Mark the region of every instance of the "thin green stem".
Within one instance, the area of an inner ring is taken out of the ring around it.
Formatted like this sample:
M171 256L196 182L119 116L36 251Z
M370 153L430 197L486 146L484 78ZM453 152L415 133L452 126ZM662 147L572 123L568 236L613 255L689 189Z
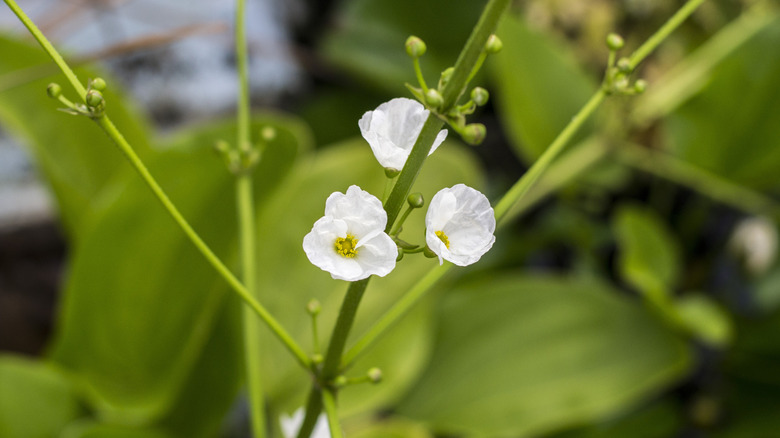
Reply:
M428 93L429 89L422 73L420 65L419 58L415 57L413 60L413 64L416 77L422 89L424 96Z
M261 344L259 323L251 309L244 307L243 314L244 353L247 388L249 396L249 408L253 437L258 438L266 437L265 403L261 370L263 355ZM242 269L242 278L247 290L255 299L259 299L256 274L256 256L255 219L253 189L253 180L250 168L239 174L236 182L237 208L239 219L239 234ZM249 95L247 39L245 29L245 0L237 0L235 19L235 44L239 89L237 103L237 145L239 152L248 153L251 148L249 114L250 110Z
M572 119L569 123L540 157L531 167L510 189L502 198L494 209L497 221L502 222L512 206L520 200L560 154L566 145L587 119L591 116L606 97L606 92L605 88L600 88L588 101Z
M343 434L339 423L336 402L334 393L330 390L325 390L322 394L323 402L329 425L331 438L342 438Z
M487 52L483 50L480 54L475 64L466 80L466 84L470 83L471 81L476 75L478 73L487 57Z
M664 25L660 28L637 49L632 54L629 58L629 64L632 70L634 69L654 50L706 0L689 0L686 4L677 11L673 16L668 19Z
M394 225L392 229L388 234L394 236L399 233L401 228L408 217L414 209L411 205L407 205L407 206L400 218Z
M350 283L350 284L340 310L338 318L332 334L323 366L321 375L324 382L330 381L337 375L340 370L341 357L344 349L347 337L351 329L361 299L367 286L369 279L365 279Z
M622 144L616 150L618 158L624 163L630 166L690 188L715 200L753 214L760 215L767 215L780 220L780 205L772 199L760 193L744 187L698 167L690 164L664 152L653 151L640 145L632 144Z
M246 304L250 306L306 369L310 368L310 360L298 345L286 331L268 312L259 302L252 297L244 286L211 250L184 218L159 185L130 145L107 116L95 118L96 123L104 130L148 186L177 224L209 263ZM18 6L14 0L4 0L9 7L25 25L34 37L47 53L56 63L83 100L86 95L86 90L56 50Z
M305 415L304 420L298 433L297 438L308 438L311 434L315 426L320 413L323 407L323 399L320 388L315 383L312 387L309 393L305 409Z

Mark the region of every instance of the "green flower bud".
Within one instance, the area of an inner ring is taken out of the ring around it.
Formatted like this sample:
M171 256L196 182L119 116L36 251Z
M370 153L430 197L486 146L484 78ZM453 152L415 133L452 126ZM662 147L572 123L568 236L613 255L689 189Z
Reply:
M324 362L324 357L322 354L318 353L317 353L313 355L312 356L312 362L315 364L320 364Z
M104 99L100 91L94 90L90 90L86 96L86 103L88 107L92 108L97 109L101 108L104 104Z
M345 376L341 375L339 375L334 379L333 384L337 387L343 387L347 385L348 384L348 380Z
M497 53L502 50L503 45L501 40L493 33L488 39L485 45L485 51L489 54L493 54Z
M314 316L318 315L321 311L321 305L319 301L315 299L311 299L308 303L306 307L307 312L311 315Z
M647 83L644 79L639 79L635 82L634 86L634 90L637 94L641 94L645 92L647 87Z
M632 69L628 58L621 58L617 63L617 67L620 72L627 73L631 72Z
M368 378L374 383L380 383L383 377L382 371L378 368L372 368L367 371Z
M429 89L425 97L426 103L434 108L438 108L442 103L443 99L440 93L435 89Z
M454 68L452 67L448 67L450 68L445 69L441 74L439 82L439 88L442 88L448 83L454 72Z
M623 38L619 35L615 33L609 33L606 39L606 43L608 47L611 51L616 51L622 49L624 46L624 42Z
M95 78L90 81L90 87L92 90L103 91L105 90L107 85L106 84L105 80L99 77Z
M217 152L222 153L226 153L229 151L230 147L229 143L223 140L219 140L215 142L214 147Z
M481 143L484 139L486 135L486 127L482 124L478 123L474 123L465 126L462 132L462 136L464 140L468 143L472 145L477 145Z
M385 173L386 177L390 179L394 178L399 175L401 171L393 168L384 168Z
M471 92L471 98L477 106L481 106L485 105L488 101L489 97L489 93L484 88L480 87L475 87Z
M426 44L419 38L415 36L410 36L406 41L405 45L406 51L409 56L413 58L418 58L424 55L427 49Z
M47 93L50 98L56 99L61 95L62 89L60 85L56 83L50 83L47 88Z
M275 128L271 126L266 126L261 129L260 134L262 139L266 141L270 141L274 139L276 137L277 133Z
M411 194L407 197L407 201L412 208L422 208L424 205L424 199L422 194L418 192L416 192Z

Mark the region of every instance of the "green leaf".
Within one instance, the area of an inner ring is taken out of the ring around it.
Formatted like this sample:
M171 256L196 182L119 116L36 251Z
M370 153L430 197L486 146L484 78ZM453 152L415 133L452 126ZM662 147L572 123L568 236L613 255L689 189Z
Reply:
M677 436L684 420L681 407L672 400L663 400L616 418L609 418L600 424L592 425L553 435L548 438L652 438Z
M691 366L690 353L685 345L642 308L622 298L603 284L578 278L496 274L477 278L447 293L440 310L440 322L430 366L397 409L400 414L425 422L440 433L488 436L533 436L593 421L637 403L681 378Z
M613 217L613 227L617 241L618 248L617 269L625 280L644 294L655 303L661 303L667 298L678 281L681 270L681 255L679 245L659 216L651 210L637 205L624 205L617 210Z
M57 110L64 105L46 96L47 83L54 81L63 85L63 95L77 101L75 94L49 58L39 47L7 37L0 37L0 102L0 124L12 134L16 135L32 151L40 171L54 193L66 231L72 237L80 233L87 217L92 214L97 199L109 180L127 164L111 140L87 117L70 115ZM78 68L75 73L83 80L98 76L106 78L109 85L104 94L107 104L107 113L141 157L147 158L149 154L146 122L125 102L126 98L111 79L96 71Z
M127 169L114 184L111 197L104 196L105 205L94 217L88 231L77 245L67 283L58 332L52 351L52 357L79 378L88 389L92 404L107 421L146 424L168 411L187 380L211 335L218 312L228 294L226 283L205 260L163 209L148 188L132 170ZM234 138L236 125L230 122L203 127L183 134L149 164L150 170L193 227L222 260L234 260L236 222L234 200L234 179L212 147L217 138ZM277 129L277 138L265 149L262 162L255 171L256 201L261 207L292 166L300 147L308 140L297 134L300 125L276 115L254 120L252 132L256 139L262 126L271 125Z
M406 53L404 46L407 37L413 34L423 39L429 51L419 60L427 83L431 86L435 86L442 71L454 63L472 28L476 23L483 6L483 2L461 2L454 8L449 0L430 0L423 2L412 0L352 0L340 2L341 6L336 15L337 26L333 26L325 38L322 47L323 54L331 62L351 72L364 81L380 89L396 95L406 95L405 82L416 84L412 61Z
M384 170L376 161L365 141L358 139L320 151L310 162L301 162L282 190L278 192L260 220L258 238L262 243L258 258L259 286L268 308L308 351L312 351L311 321L304 307L312 297L322 302L322 311L318 319L322 346L326 345L348 283L331 279L331 275L310 264L302 248L302 239L323 214L327 196L336 191L344 192L353 184L381 197L385 187ZM429 302L424 302L409 315L368 354L356 362L346 375L353 376L363 375L372 366L383 370L384 381L377 386L363 385L348 388L339 394L339 411L343 416L368 411L387 404L396 399L408 388L423 366L430 350L431 315ZM411 255L404 258L389 276L372 279L360 305L351 339L356 339L415 282L438 262L419 255ZM429 201L438 190L461 182L477 188L481 186L480 174L470 153L453 143L445 143L428 159L413 189L422 193ZM279 342L264 331L265 348L273 359L266 361L263 373L269 385L267 389L278 411L290 413L303 404L310 380L307 375L281 347ZM416 211L407 220L401 238L412 243L424 243L424 212Z
M402 419L392 418L376 422L367 427L354 432L347 430L350 437L355 438L433 438L433 435L421 424Z
M102 424L92 420L80 420L70 425L63 431L61 435L54 435L60 438L172 438L175 436L166 434L156 429L150 428L137 428L129 426Z
M49 364L3 353L0 357L0 436L19 438L49 438L57 435L62 428L74 419L83 414L74 386L63 374Z
M665 127L666 137L671 151L683 159L703 168L756 189L778 189L777 170L780 166L780 127L776 115L780 113L780 90L777 86L777 79L780 75L780 56L768 56L775 53L780 43L780 19L775 19L773 23L752 38L714 69L710 81L700 94L684 104L668 118Z
M704 295L696 294L694 295L686 295L676 300L674 305L678 316L683 326L697 338L704 342L715 346L722 347L730 343L733 337L733 329L731 321L727 313L708 297Z
M498 33L504 44L502 51L495 55L491 72L497 88L495 95L502 124L518 157L530 163L543 152L577 112L597 89L592 80L579 68L572 55L560 44L548 36L529 29L523 18L507 15L501 23ZM573 145L588 136L588 125L571 141Z

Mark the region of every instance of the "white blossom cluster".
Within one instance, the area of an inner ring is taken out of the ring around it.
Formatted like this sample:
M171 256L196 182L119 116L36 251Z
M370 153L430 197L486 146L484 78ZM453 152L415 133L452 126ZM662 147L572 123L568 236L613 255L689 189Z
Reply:
M334 279L350 281L362 280L372 275L385 276L394 269L399 250L392 237L385 232L387 217L380 200L353 184L345 193L335 192L327 198L324 216L316 221L310 233L304 237L303 248L312 264L330 273ZM463 184L440 190L431 201L425 218L427 247L437 255L441 264L446 260L460 266L467 266L476 262L491 248L495 240L494 234L496 223L494 213L487 198L480 192ZM386 168L401 171L430 112L419 102L410 99L398 98L382 104L374 111L366 112L359 122L360 130L380 164ZM442 130L437 136L429 153L433 153L446 137L448 131Z

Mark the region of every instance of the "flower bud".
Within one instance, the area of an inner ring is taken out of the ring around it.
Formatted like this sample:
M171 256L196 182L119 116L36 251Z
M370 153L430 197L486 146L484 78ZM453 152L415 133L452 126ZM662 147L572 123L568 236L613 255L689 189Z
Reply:
M214 145L214 149L218 152L221 153L226 153L229 151L230 147L229 143L224 140L217 140Z
M103 91L105 90L107 85L106 84L105 80L99 77L95 78L90 81L90 87L92 90Z
M418 192L417 192L410 194L407 198L407 202L408 202L411 208L422 208L424 205L424 199L422 194Z
M347 378L343 375L339 375L333 380L333 384L337 387L343 387L347 385L349 383Z
M266 141L270 141L274 139L277 135L276 130L274 127L270 126L266 126L261 129L260 134L262 139Z
M484 139L486 135L486 127L482 124L478 123L474 123L465 126L463 130L462 135L463 139L468 143L472 145L477 145L481 143Z
M622 49L624 46L624 42L623 38L619 35L615 33L609 33L606 39L606 43L608 47L611 51L616 51Z
M644 79L639 79L635 82L634 86L634 90L637 94L641 94L645 92L647 87L647 83Z
M489 93L484 88L480 87L475 87L471 92L471 98L477 106L481 106L485 105L488 101L489 97Z
M488 39L485 45L485 51L490 54L498 53L502 49L503 45L501 40L493 33Z
M47 88L47 93L49 97L54 99L58 98L61 94L62 90L60 85L56 83L50 83Z
M441 94L435 89L429 89L425 96L426 103L430 106L434 108L438 108L442 104L443 100Z
M621 58L617 63L617 67L620 72L627 73L631 72L632 69L628 58Z
M313 355L312 356L312 362L315 364L320 364L324 362L324 357L322 354L318 353L317 353Z
M88 107L96 109L100 109L104 104L104 99L102 95L103 94L96 90L90 90L87 94L85 100Z
M441 74L439 82L439 86L440 90L442 88L448 83L454 72L454 68L452 67L448 67L448 68L444 70Z
M383 377L382 371L378 368L372 368L368 370L367 374L369 379L375 384L381 382L381 381Z
M418 58L424 55L427 49L426 44L419 38L415 36L410 36L406 41L405 45L406 51L409 56L413 58Z
M390 179L394 178L399 175L401 171L393 168L388 167L384 168L384 169L386 177Z
M321 305L319 301L315 299L311 299L308 303L306 307L307 312L311 315L315 316L319 314L321 310Z

